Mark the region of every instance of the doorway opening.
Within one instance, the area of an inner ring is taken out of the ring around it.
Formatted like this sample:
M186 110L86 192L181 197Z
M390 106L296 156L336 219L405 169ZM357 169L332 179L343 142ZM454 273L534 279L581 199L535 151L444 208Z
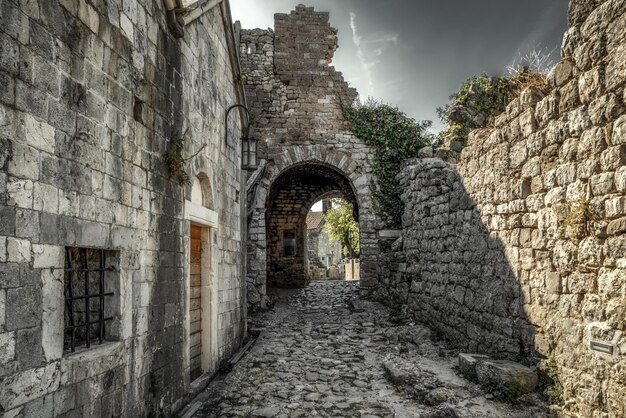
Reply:
M306 221L307 225L306 237L308 270L309 280L359 280L359 275L360 232L358 223L355 218L352 205L344 199L337 197L324 196L314 204L308 213Z
M311 209L316 202L326 200L332 209L332 199L339 199L347 205L357 226L353 233L357 235L356 240L360 239L358 206L354 190L349 179L335 168L316 162L306 162L292 167L281 173L273 183L268 197L266 215L267 265L267 283L269 287L305 287L312 278L310 273L311 255L308 239L310 226L314 224L309 216ZM324 255L325 259L319 259L320 263L338 264L342 257L343 248L340 243L336 252ZM336 268L332 273L337 279L340 274ZM358 259L358 253L352 252L353 257ZM323 215L314 215L321 221ZM343 270L345 278L345 266Z

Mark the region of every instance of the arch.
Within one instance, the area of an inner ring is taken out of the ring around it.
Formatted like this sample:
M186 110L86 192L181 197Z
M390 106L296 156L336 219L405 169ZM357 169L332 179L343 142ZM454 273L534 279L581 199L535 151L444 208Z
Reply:
M256 190L250 213L247 246L248 259L247 268L247 287L248 301L250 309L262 308L266 306L267 287L274 284L269 282L269 276L272 248L268 232L270 228L267 221L270 217L270 202L273 196L272 187L276 188L277 182L298 167L313 165L331 172L343 179L343 189L350 198L345 199L353 203L359 224L361 243L360 259L361 267L361 276L360 287L365 291L376 287L376 257L378 253L377 231L380 221L374 213L369 187L371 175L367 153L358 151L352 153L323 144L286 146L280 153L272 154L255 186ZM317 198L312 196L309 202L302 202L305 207L301 207L302 225L304 225L308 211ZM300 286L306 285L306 281L300 280Z
M318 162L306 161L289 167L277 176L270 187L266 203L267 272L267 284L271 287L301 287L308 284L308 255L306 239L306 216L313 203L323 196L330 194L340 195L354 206L358 214L358 202L355 189L346 176L335 168Z
M213 209L213 202L212 189L209 178L204 172L200 172L199 174L195 176L191 186L190 201L195 204L209 209Z

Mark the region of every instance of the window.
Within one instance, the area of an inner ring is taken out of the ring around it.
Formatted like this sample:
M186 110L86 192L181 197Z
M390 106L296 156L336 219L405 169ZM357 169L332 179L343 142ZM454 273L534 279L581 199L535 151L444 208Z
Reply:
M76 248L67 247L66 252L64 289L65 303L64 353L75 352L77 348L89 348L94 344L101 344L105 341L115 339L115 330L117 326L116 295L119 291L119 278L117 266L119 258L117 252L107 251L100 249Z
M288 257L296 255L296 235L294 230L288 230L284 232L283 236L284 246L284 256Z

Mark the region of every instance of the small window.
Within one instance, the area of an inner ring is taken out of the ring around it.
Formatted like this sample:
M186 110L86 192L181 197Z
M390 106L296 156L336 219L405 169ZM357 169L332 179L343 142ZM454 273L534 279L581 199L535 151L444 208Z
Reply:
M284 256L288 257L296 255L296 236L295 231L291 230L286 230L288 231L284 231L283 237L284 245Z
M76 248L66 248L64 291L65 302L64 353L74 352L79 348L89 348L95 344L101 344L106 341L116 340L119 313L117 307L118 303L116 298L119 292L119 253L100 249Z

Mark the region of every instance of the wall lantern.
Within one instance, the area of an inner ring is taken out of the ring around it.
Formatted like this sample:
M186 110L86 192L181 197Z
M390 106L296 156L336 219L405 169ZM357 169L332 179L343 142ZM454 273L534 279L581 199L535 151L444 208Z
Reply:
M239 104L235 104L226 110L225 121L225 143L228 144L228 116L231 111L236 108L240 108L244 110L247 116L247 123L241 138L242 148L242 169L256 169L258 164L257 161L257 141L251 134L251 119L249 110L246 106Z

